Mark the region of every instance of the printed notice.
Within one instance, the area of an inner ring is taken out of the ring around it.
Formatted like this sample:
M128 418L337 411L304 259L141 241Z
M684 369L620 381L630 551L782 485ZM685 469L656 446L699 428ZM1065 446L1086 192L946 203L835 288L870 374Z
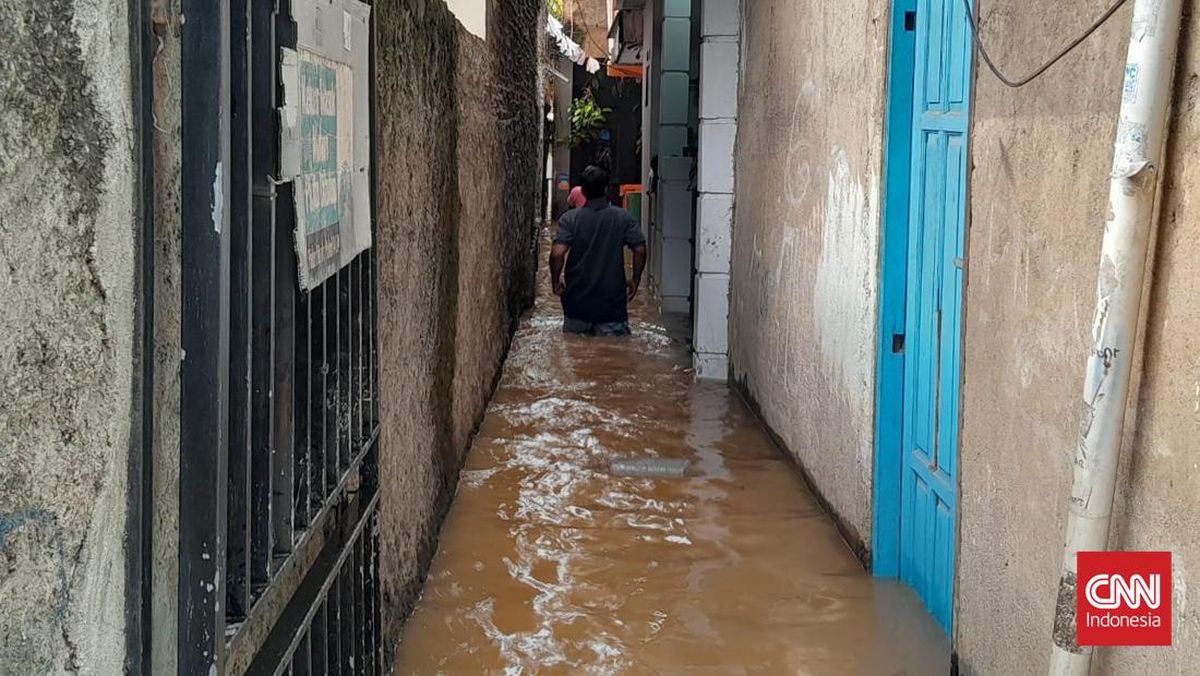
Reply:
M341 0L342 12L319 11L326 0L297 0L291 5L298 32L297 48L281 50L280 73L285 97L280 110L280 182L291 181L295 211L295 240L299 285L304 291L315 289L371 246L371 240L368 105L369 64L367 50L369 7L354 0Z
M342 267L342 227L353 227L353 212L351 199L353 116L350 111L353 74L349 67L301 49L298 61L300 97L299 105L300 166L295 185L297 213L298 253L301 258L301 288L312 289Z

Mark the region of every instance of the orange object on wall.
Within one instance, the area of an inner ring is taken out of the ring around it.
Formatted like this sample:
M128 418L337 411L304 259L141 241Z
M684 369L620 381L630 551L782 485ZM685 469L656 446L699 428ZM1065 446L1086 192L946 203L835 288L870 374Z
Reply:
M607 67L607 74L609 77L642 79L644 73L643 66L639 64L628 65L610 64Z

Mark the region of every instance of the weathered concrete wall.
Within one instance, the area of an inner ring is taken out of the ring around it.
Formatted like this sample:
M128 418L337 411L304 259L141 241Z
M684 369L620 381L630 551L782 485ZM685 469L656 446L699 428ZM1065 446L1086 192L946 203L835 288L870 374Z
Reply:
M378 220L382 435L381 480L382 559L385 635L394 641L411 607L433 552L437 531L454 489L462 458L491 390L510 339L515 319L531 300L534 237L542 168L539 143L538 59L540 2L536 0L494 0L490 5L486 42L467 33L439 0L389 0L377 4Z
M0 621L0 673L121 673L125 650L125 539L133 361L135 256L134 210L135 178L127 1L117 0L1 0L0 40L4 53L0 77L0 328L0 360L4 392L0 413Z
M1079 415L1085 353L1089 344L1100 245L1106 215L1107 181L1130 17L1127 7L1077 52L1026 89L1007 90L983 69L977 74L965 324L959 568L955 643L965 673L1000 674L1045 672ZM1195 111L1200 53L1195 49L1200 17L1186 19L1157 248L1157 267L1151 287L1139 406L1127 420L1136 427L1124 452L1111 548L1171 550L1175 553L1175 647L1168 649L1117 649L1098 652L1097 673L1192 673L1200 656L1200 625L1196 610L1200 568L1200 468L1196 456L1200 426L1200 271L1200 237L1193 226L1200 217L1200 120ZM1007 0L981 1L986 41L1006 70L1023 73L1085 22L1077 7L1044 0L1031 7Z
M730 324L732 374L835 511L856 546L870 542L873 406L879 204L886 42L886 1L850 0L839 2L757 0L743 3L743 65L735 161L736 173Z

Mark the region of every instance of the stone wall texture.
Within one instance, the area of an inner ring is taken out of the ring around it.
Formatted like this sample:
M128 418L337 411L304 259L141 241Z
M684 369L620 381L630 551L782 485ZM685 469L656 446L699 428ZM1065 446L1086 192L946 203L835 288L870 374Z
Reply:
M976 75L965 316L960 522L955 644L965 674L1043 673L1046 669L1082 395L1085 357L1090 341L1101 241L1107 214L1108 179L1132 3L1077 51L1025 89L1007 89L981 66ZM1129 413L1110 548L1174 551L1174 646L1169 649L1112 649L1097 651L1094 674L1191 674L1200 655L1200 528L1200 301L1200 232L1200 118L1197 114L1200 16L1185 17L1159 210L1142 350L1134 356L1138 403ZM1089 22L1100 4L1079 7L1051 1L980 0L985 41L1009 73L1024 74Z
M851 0L835 3L806 0L743 1L742 73L735 161L735 206L729 324L731 375L790 453L798 460L860 554L871 537L871 492L880 187L886 46L886 1Z
M520 312L531 304L541 174L539 76L541 3L536 0L498 0L490 1L486 41L466 32L440 0L382 0L376 4L377 58L377 151L381 425L381 543L385 636L394 641L413 605L436 544L437 532L454 491L459 468L497 377Z
M0 227L0 436L0 673L121 673L125 651L125 543L127 508L127 480L134 373L135 172L127 2L123 0L0 0Z

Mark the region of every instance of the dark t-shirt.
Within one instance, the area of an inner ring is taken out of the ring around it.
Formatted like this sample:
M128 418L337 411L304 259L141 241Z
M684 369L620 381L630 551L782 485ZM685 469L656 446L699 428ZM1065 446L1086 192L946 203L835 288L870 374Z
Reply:
M565 316L590 323L603 323L627 321L626 281L624 259L624 246L632 247L646 242L637 221L625 210L611 205L604 198L589 200L585 206L568 212L561 217L554 242L570 245L565 271L565 290L562 296L562 303Z

